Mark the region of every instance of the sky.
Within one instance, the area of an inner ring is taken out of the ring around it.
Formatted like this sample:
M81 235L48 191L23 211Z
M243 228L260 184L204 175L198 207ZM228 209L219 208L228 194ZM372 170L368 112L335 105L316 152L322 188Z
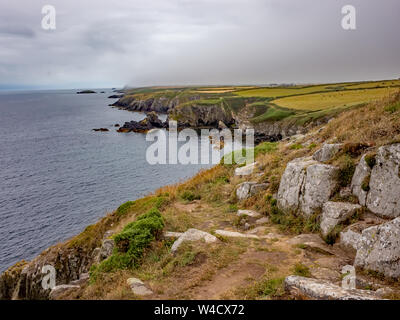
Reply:
M400 1L394 0L185 0L0 0L0 89L27 88L88 88L163 85L197 85L299 83L312 83L388 79L400 78ZM56 30L46 30L42 28L42 9L43 5L52 5L56 10ZM349 4L356 8L356 30L344 30L341 23L343 16L342 7Z

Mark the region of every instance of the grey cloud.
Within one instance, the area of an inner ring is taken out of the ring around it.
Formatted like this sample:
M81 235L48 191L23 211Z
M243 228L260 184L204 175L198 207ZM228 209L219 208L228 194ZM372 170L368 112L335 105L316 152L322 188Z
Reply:
M283 82L326 82L399 77L400 47L397 32L400 28L400 2L396 0L350 0L357 10L357 31L344 31L340 26L342 6L348 4L348 0L254 0L250 1L234 0L130 0L96 0L78 1L52 0L57 12L57 30L45 31L40 28L42 1L19 0L18 2L0 3L0 85L15 83L26 85L65 87L69 86L78 87L115 86L129 84L134 86L184 84L257 84Z

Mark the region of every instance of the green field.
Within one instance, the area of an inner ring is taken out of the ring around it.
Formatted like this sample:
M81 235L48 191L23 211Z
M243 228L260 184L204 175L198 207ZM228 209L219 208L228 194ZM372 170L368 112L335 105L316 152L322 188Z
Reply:
M398 88L381 88L379 89L366 89L342 91L331 92L311 94L300 96L293 96L274 100L274 103L281 107L297 110L317 111L318 110L347 106L351 106L380 99L393 93L399 90Z
M129 99L141 100L162 98L167 100L178 99L180 105L220 105L236 114L245 113L252 123L259 124L264 122L279 121L286 119L291 119L301 124L324 117L336 114L348 108L382 98L396 92L400 91L400 80L384 80L380 81L349 82L309 85L293 85L262 87L258 86L235 86L171 87L149 87L125 90L126 96L120 100L130 101Z

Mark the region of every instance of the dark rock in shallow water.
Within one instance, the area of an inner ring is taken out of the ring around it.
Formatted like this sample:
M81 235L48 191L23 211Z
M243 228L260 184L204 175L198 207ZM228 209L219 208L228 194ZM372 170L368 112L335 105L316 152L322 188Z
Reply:
M95 91L91 90L81 90L83 91L78 91L77 94L86 94L97 93Z
M135 121L125 122L125 124L116 131L120 132L146 132L152 129L157 128L167 128L168 125L167 122L163 122L160 120L155 112L152 112L148 113L146 118L140 121Z
M120 125L118 123L113 126L115 127L120 127Z
M115 94L117 95L112 95L107 98L114 99L118 99L123 97L125 95L121 94Z
M110 130L106 128L94 128L96 129L92 129L92 130L98 132L96 131L106 132Z

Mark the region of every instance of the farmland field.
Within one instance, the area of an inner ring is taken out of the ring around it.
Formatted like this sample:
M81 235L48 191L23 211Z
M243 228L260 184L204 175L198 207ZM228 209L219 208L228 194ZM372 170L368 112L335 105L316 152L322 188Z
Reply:
M340 91L330 92L288 97L274 100L274 103L282 107L297 110L303 110L314 111L336 107L350 106L379 99L400 90L397 88L381 88L377 89L367 89Z

